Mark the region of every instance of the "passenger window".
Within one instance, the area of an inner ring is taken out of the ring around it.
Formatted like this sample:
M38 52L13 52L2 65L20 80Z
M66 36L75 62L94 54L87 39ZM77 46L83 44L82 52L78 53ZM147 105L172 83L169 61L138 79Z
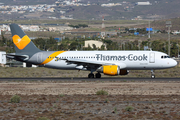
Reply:
M163 59L163 56L160 57Z

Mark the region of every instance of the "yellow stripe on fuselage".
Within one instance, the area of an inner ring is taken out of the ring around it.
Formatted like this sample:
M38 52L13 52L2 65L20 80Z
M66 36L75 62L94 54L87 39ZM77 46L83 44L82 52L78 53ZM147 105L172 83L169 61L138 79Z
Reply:
M59 51L55 52L48 57L45 61L40 64L41 65L46 64L53 60L56 56L62 53L67 52L65 51Z

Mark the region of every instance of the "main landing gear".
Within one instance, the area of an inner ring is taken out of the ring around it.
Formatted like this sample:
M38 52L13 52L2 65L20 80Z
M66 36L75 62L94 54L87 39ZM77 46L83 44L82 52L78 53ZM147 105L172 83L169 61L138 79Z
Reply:
M96 79L97 78L101 78L101 74L99 72L95 74ZM88 78L94 78L94 74L92 73L91 72L88 76Z
M155 72L154 74L153 70L151 70L151 78L154 79L155 77Z
M94 74L92 73L91 72L88 76L88 78L94 78Z
M96 78L101 78L101 74L99 72L95 74Z

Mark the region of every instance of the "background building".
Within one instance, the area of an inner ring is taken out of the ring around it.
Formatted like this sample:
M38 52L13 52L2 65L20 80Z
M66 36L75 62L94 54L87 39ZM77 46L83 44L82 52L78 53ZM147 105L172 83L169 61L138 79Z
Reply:
M97 48L101 48L102 44L103 45L105 46L105 50L106 48L106 44L102 43L104 42L92 40L87 40L89 41L85 41L85 46L83 47L86 47L91 46L89 47L93 48L93 43L96 47Z

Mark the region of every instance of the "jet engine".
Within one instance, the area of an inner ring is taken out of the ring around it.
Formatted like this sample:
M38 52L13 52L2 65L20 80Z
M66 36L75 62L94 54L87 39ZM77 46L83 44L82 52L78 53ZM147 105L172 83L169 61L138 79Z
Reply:
M118 75L126 75L130 72L127 70L120 70L120 74Z
M107 65L100 67L97 71L97 72L101 72L105 74L105 75L109 75L113 76L118 75L127 75L128 73L128 71L126 70L120 70L120 67L117 65Z

